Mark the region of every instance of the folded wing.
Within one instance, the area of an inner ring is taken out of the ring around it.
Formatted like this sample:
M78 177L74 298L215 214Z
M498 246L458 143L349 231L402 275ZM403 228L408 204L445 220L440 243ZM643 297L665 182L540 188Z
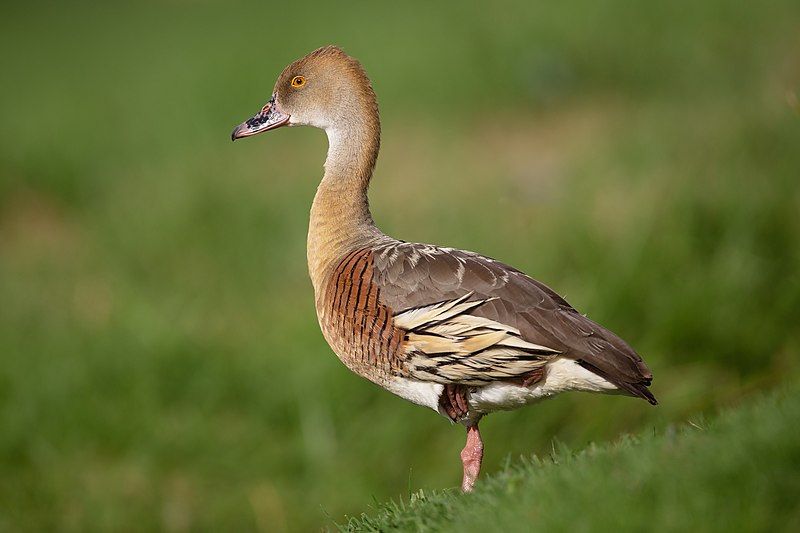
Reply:
M407 363L410 376L425 381L482 386L494 381L525 379L541 373L543 366L555 356L568 357L629 393L655 403L655 399L648 389L652 375L638 354L618 336L580 314L552 290L512 267L483 256L469 252L420 244L395 242L373 250L373 279L379 289L381 302L393 311L395 326L407 331Z

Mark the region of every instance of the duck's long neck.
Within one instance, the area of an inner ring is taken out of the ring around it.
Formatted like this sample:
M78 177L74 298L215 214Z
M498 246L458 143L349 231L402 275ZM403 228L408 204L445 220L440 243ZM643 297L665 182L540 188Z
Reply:
M369 209L367 192L380 144L380 129L376 109L373 116L369 115L361 122L327 130L329 145L324 176L317 190L311 209L307 247L309 271L315 291L318 295L328 270L336 266L343 256L354 249L367 245L382 235L375 226Z

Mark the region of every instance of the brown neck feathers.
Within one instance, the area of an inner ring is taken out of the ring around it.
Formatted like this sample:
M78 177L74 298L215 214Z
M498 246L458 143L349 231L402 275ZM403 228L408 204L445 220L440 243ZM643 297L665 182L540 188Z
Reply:
M325 174L318 188L311 210L307 251L310 274L318 297L326 272L347 253L370 242L381 234L374 224L368 205L367 191L380 146L380 126L377 106L372 88L366 85L363 92L357 93L342 106L340 118L335 125L326 130L329 141L328 155L325 164Z

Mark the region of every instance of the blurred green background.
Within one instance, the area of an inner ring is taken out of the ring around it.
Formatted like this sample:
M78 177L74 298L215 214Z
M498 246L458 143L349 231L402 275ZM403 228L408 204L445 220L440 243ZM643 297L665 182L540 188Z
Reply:
M261 108L284 65L323 44L336 43L363 62L377 91L383 118L383 149L370 195L374 214L383 231L406 240L448 244L500 258L549 284L583 312L627 338L654 370L659 408L628 398L572 394L528 409L490 416L482 425L487 447L485 472L497 471L508 457L548 452L554 437L573 448L699 416L797 378L800 363L800 5L796 0L672 2L603 1L451 3L173 1L3 5L0 29L0 530L313 530L410 489L454 487L459 481L463 430L352 375L338 361L319 334L304 260L307 214L325 156L325 134L309 128L285 129L232 145L229 130Z

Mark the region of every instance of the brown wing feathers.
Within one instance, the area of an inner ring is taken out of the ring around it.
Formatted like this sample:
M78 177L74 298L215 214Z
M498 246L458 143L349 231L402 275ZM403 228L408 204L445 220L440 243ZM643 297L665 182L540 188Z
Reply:
M646 389L652 379L652 374L635 351L616 335L582 315L551 289L517 270L494 260L469 252L418 244L395 242L375 250L374 280L381 287L381 299L400 316L408 310L459 299L467 295L468 300L484 300L482 304L469 310L467 316L486 319L516 332L521 340L570 358L631 394L655 403L655 397ZM484 369L486 361L469 361L476 371ZM485 377L492 379L508 379L489 371Z

